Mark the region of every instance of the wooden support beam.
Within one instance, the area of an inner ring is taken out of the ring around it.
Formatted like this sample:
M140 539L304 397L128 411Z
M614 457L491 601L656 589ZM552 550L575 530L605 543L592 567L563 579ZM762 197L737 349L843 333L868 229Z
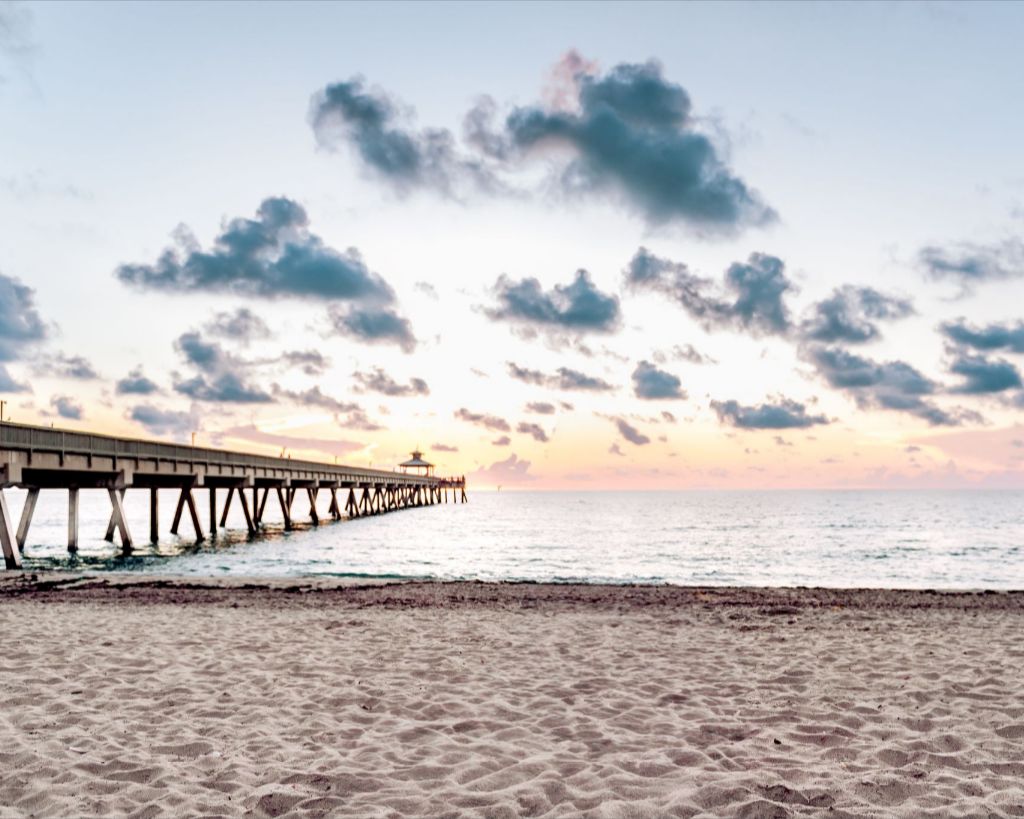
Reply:
M209 520L209 530L211 538L215 538L217 529L217 511L216 488L212 486L209 489L209 508L208 512Z
M159 507L158 500L158 490L155 486L150 489L150 543L157 543L159 539L159 520L158 511Z
M229 487L228 494L223 509L220 521L220 527L226 527L227 518L229 510L235 491L234 487ZM242 490L239 490L240 494Z
M462 484L461 491L461 495L462 503L464 503L468 502L468 501L465 490L465 486L463 485Z
M345 507L347 513L350 518L358 517L359 514L354 489L350 488Z
M280 505L284 521L285 530L292 530L292 523L290 513L290 504L286 503L285 496L287 492L283 491L281 487L276 487L276 492Z
M318 488L306 488L307 495L310 503L310 510L309 515L314 526L318 526L320 522L316 506L316 501L318 492Z
M244 490L240 488L238 492L239 498L241 504L249 535L252 536L256 534L256 528L250 512L247 498Z
M40 489L37 487L30 487L28 491L17 531L17 545L20 550L24 550L25 545L29 529L39 495Z
M104 538L108 542L113 542L114 534L117 528L116 515L114 510L112 509L111 515L109 520L107 529ZM124 488L119 490L122 500L123 499L126 491Z
M69 487L68 522L68 548L69 552L76 552L78 548L79 508L79 487Z
M120 534L122 546L122 551L126 553L132 551L133 545L131 536L128 527L124 511L123 503L124 489L120 489L109 488L108 492L112 506L112 517Z
M186 494L186 503L188 507L192 521L196 537L196 543L201 542L205 539L202 531L198 513L191 488L187 488L182 491Z
M259 504L259 489L254 485L252 489L252 516L254 525L258 527L260 523Z
M263 496L258 509L256 521L260 526L262 524L265 508L270 490L269 486L264 488Z
M22 564L21 554L13 527L13 520L8 508L6 497L2 488L0 488L0 544L3 552L6 570L21 568Z
M186 502L186 494L189 490L183 487L180 493L175 512L173 517L171 529L170 530L172 534L177 535L178 533L181 519Z
M337 521L342 516L338 507L337 491L337 487L330 487L331 499L328 511L332 518Z

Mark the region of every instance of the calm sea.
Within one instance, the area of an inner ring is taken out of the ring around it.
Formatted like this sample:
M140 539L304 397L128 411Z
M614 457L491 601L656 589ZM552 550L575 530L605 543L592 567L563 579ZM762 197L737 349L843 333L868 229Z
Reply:
M110 504L104 492L82 491L79 554L70 557L66 550L67 492L42 492L25 552L28 569L114 570L187 575L292 576L315 575L422 578L756 585L798 585L942 588L1024 588L1024 491L960 491L600 492L596 493L472 492L467 505L443 505L283 532L272 497L267 507L268 530L250 541L237 532L244 526L236 503L229 521L235 532L198 545L166 534L156 546L141 542L129 558L103 540ZM142 542L148 537L148 494L129 491L126 504L133 535ZM176 495L161 493L161 532L168 529ZM11 510L17 521L24 493L8 491ZM207 520L204 491L196 496L204 528ZM297 496L293 512L299 517L309 504Z

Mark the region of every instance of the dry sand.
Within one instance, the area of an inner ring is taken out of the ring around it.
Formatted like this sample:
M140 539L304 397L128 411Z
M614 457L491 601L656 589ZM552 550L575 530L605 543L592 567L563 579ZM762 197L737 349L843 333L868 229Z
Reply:
M12 576L0 580L3 653L0 657L0 816L50 815L579 816L611 817L708 816L1024 816L1024 594L609 587L435 583L378 586L154 583Z

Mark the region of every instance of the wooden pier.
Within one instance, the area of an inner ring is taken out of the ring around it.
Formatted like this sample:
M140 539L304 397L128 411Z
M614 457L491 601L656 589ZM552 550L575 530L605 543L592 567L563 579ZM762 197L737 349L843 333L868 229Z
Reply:
M197 543L205 538L193 493L206 489L209 494L209 537L225 526L229 509L236 496L250 536L261 528L269 496L274 495L286 529L291 529L298 518L292 511L296 495L302 494L309 503L308 519L313 526L323 522L316 509L319 492L330 493L329 519L340 520L447 502L467 502L465 477L439 477L257 455L232 451L124 438L18 424L0 423L0 537L6 569L19 569L40 490L60 489L68 491L68 550L78 549L78 506L80 489L105 489L111 502L111 515L105 538L112 542L117 535L125 552L132 551L133 541L124 512L123 500L127 489L149 490L150 542L159 540L158 489L180 490L170 530L177 535L186 511ZM12 487L25 488L28 493L16 528L3 490ZM218 519L217 489L227 492Z

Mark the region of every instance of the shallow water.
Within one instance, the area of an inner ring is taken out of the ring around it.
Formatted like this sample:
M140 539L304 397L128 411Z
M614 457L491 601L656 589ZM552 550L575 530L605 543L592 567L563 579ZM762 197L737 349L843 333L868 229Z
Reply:
M79 553L71 557L66 550L67 492L42 491L26 549L27 569L124 570L172 574L278 576L321 575L701 584L716 585L797 585L938 588L1024 588L1024 491L931 491L629 492L553 493L531 492L470 493L470 504L441 505L283 532L274 497L267 504L267 530L251 540L245 537L241 511L235 502L228 524L233 531L196 546L188 539L165 535L158 544L139 543L130 557L102 540L110 510L106 492L82 490ZM137 541L148 537L148 492L129 491L126 501L130 527ZM169 491L160 493L162 533L169 527L177 494ZM14 519L20 514L24 492L7 491ZM207 526L206 492L196 492L201 521ZM309 503L297 496L292 513L299 518ZM328 499L321 497L320 514L325 517ZM191 532L187 514L181 532Z

